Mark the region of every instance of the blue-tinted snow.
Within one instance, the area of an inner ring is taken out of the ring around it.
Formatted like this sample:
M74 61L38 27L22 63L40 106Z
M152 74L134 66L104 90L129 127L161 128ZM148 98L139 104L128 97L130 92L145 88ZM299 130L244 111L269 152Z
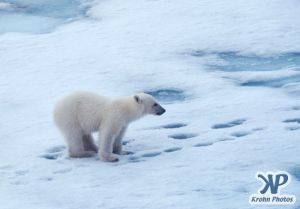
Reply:
M277 77L271 76L263 76L265 73L261 73L262 77L238 82L242 86L258 86L277 87L281 87L288 84L293 83L297 83L300 87L300 52L296 52L286 53L275 55L270 56L256 55L244 55L237 52L217 52L211 53L203 51L196 51L192 53L192 56L199 57L214 57L207 64L209 70L216 70L233 73L236 72L241 72L242 77L246 77L248 72L265 71L278 71L282 70L291 69L295 72L293 75L285 74L287 75L281 75Z
M192 53L192 55L198 57L211 55L215 55L224 62L213 64L208 64L213 68L219 70L230 72L239 71L268 71L279 70L287 68L291 68L295 67L300 68L300 52L293 52L270 56L256 55L244 55L237 52L220 52L212 53L201 51L196 51Z
M173 89L159 89L155 90L148 90L144 92L147 93L151 95L160 102L164 103L168 103L184 101L186 98L186 97L183 90Z
M6 0L4 1L0 1L0 33L15 32L38 33L44 33L49 32L59 25L69 22L77 18L84 16L86 11L87 7L83 5L81 0Z

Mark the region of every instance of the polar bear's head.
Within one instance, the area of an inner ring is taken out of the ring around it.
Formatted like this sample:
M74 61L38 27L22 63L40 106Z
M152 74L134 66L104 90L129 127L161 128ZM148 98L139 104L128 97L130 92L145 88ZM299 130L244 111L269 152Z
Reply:
M161 115L166 111L151 95L144 93L140 93L135 95L134 94L134 98L137 103L143 107L143 112L144 114Z

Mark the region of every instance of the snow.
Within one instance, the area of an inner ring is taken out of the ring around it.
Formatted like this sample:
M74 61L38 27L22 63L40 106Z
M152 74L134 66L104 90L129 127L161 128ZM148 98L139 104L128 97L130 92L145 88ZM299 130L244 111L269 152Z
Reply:
M18 33L7 30L0 37L0 107L2 111L0 119L0 206L4 209L24 208L33 209L129 208L175 208L216 208L221 209L270 208L266 206L249 205L248 200L250 195L257 192L261 185L255 178L256 171L287 171L293 175L292 181L283 191L299 197L300 147L298 121L300 114L299 94L292 94L300 90L298 82L286 83L280 88L270 88L263 86L240 86L242 82L269 80L298 75L299 67L278 69L274 71L229 72L210 70L211 59L206 56L193 57L193 52L200 51L211 53L236 52L258 56L272 56L300 51L299 2L295 0L235 1L224 0L208 1L191 0L186 2L165 0L115 0L111 1L94 1L86 13L87 17L62 25L56 24L56 29L49 33L39 34L40 28L29 33ZM59 98L76 90L87 90L110 96L129 95L142 91L157 93L164 89L165 95L160 97L167 112L160 117L148 116L132 124L125 136L125 150L134 151L133 155L120 157L119 163L103 163L96 157L84 159L74 159L68 158L62 137L54 125L52 117L52 108ZM299 202L294 206L271 206L271 208L299 208ZM7 2L1 2L2 7Z

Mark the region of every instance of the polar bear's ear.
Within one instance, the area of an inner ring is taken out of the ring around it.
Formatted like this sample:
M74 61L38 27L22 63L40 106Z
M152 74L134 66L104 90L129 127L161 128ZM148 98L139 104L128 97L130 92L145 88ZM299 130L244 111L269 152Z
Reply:
M135 95L134 98L137 103L140 104L142 101L138 95Z

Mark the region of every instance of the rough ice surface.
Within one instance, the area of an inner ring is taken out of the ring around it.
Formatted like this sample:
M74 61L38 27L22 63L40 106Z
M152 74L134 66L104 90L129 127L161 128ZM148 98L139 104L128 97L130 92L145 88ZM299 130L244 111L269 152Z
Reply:
M78 1L19 1L0 1L0 110L0 208L7 209L80 209L84 208L127 209L196 209L203 208L226 209L300 209L299 200L295 205L281 206L250 205L248 199L250 195L257 192L262 183L255 178L256 171L288 171L293 176L290 184L281 191L287 194L300 195L299 167L300 137L299 121L300 115L299 95L300 91L299 70L300 35L299 18L300 6L298 0L255 0L249 1L216 0L162 1L136 0L90 1L88 9L83 10ZM83 159L68 158L64 140L53 123L52 112L55 103L63 96L77 90L86 90L109 96L132 95L143 90L152 94L167 110L163 116L148 116L130 125L124 139L124 150L133 151L132 155L121 156L118 163L103 163L96 156ZM254 86L245 85L253 82Z

